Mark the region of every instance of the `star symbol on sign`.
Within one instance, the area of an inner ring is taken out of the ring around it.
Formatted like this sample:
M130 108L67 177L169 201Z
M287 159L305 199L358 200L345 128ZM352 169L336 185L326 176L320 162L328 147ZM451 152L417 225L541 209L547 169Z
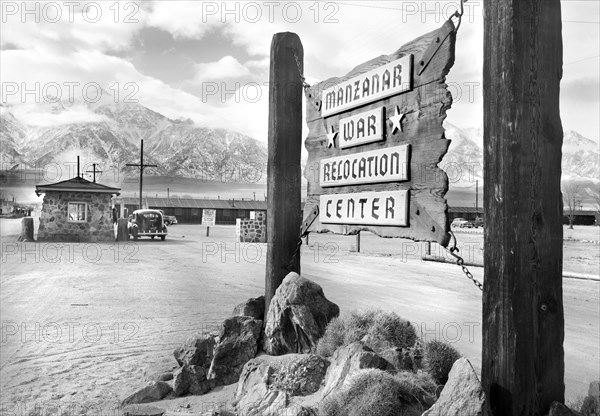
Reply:
M327 141L328 148L335 147L334 142L334 138L335 138L337 134L338 133L334 131L334 127L332 125L331 127L331 133L327 133L327 135L328 143Z
M402 126L401 122L405 114L406 113L400 113L399 107L397 105L396 107L396 113L395 115L390 117L390 121L392 121L392 135L398 128L402 133Z

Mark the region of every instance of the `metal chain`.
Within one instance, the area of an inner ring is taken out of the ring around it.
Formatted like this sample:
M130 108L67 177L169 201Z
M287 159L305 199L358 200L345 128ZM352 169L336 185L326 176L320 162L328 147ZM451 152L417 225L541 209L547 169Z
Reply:
M461 12L457 11L450 17L457 17L458 19L458 23L457 23L455 31L458 32L458 30L460 27L462 21L462 17L464 13L464 3L468 1L466 0L461 0L460 7L460 11Z
M290 273L292 271L299 253L300 253L301 247L303 243L302 241L302 237L299 237L296 248L293 254L287 267L287 269Z
M294 58L296 63L297 69L301 78L304 90L310 88L310 86L305 80L305 78L302 69L302 65L301 65L297 54L297 50L293 49Z
M457 245L457 241L455 236L453 232L449 231L450 234L454 241L454 246L449 249L447 249L453 257L457 258L456 262L462 269L465 275L483 292L483 284L475 278L465 265L464 260L461 256L455 253L460 251Z

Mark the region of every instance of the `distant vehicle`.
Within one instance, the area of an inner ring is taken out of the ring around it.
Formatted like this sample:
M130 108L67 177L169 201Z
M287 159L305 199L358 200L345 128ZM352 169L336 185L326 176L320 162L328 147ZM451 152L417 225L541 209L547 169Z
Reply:
M163 220L163 214L160 210L148 209L141 209L133 212L129 217L128 230L130 235L134 240L138 240L139 237L150 237L153 239L158 236L164 241L167 235L167 227Z
M178 223L176 216L164 215L164 223L167 225L173 225Z
M177 224L178 222L175 216L166 215L163 210L159 209L158 211L159 211L163 214L164 222L167 226Z
M463 218L456 218L452 221L451 226L453 228L469 228L473 227L473 223L472 225L470 222Z
M473 224L475 228L482 227L484 227L484 221L482 217L477 217L474 222Z

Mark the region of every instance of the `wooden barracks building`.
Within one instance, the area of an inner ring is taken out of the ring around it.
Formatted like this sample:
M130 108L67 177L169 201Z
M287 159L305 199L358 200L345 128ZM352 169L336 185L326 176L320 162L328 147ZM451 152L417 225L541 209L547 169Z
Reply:
M267 211L267 201L259 201L243 199L205 199L173 197L169 198L155 197L144 198L144 208L160 209L167 215L174 215L180 223L202 223L202 209L211 209L216 211L216 224L225 225L232 225L236 223L236 218L250 218L250 211ZM458 217L463 218L473 222L476 217L484 217L483 208L453 206L449 206L448 212L449 222ZM113 203L123 218L138 208L139 202L138 197L118 197L113 199ZM575 224L582 225L592 225L598 222L598 212L590 211L576 211ZM568 219L565 211L564 223L568 225Z
M201 223L203 210L210 209L216 211L216 224L225 225L234 225L236 222L236 218L249 218L251 211L267 211L267 202L243 199L205 199L172 197L168 198L156 197L144 197L143 202L144 208L159 209L163 211L165 215L171 215L176 216L178 222L183 223ZM113 199L114 204L121 217L125 218L139 207L139 199L135 197L118 197Z

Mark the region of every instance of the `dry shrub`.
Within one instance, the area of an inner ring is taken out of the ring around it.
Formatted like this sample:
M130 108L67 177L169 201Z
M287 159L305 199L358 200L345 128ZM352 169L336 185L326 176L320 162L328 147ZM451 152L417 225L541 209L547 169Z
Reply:
M420 416L424 410L430 407L435 399L436 384L428 375L409 372L403 372L393 375L377 369L366 369L358 372L352 379L347 389L332 395L322 402L319 408L319 416Z
M442 385L447 383L448 375L455 361L459 359L461 356L457 350L447 343L437 340L427 342L424 346L424 350L423 365L426 372L430 374L437 383Z
M316 353L324 357L330 357L337 348L348 345L354 342L359 341L367 335L373 336L387 341L396 347L401 348L410 348L415 344L417 337L414 327L407 321L403 319L393 312L386 312L379 310L369 310L365 311L353 311L346 315L338 317L332 320L327 327L324 335L319 341L316 349Z

